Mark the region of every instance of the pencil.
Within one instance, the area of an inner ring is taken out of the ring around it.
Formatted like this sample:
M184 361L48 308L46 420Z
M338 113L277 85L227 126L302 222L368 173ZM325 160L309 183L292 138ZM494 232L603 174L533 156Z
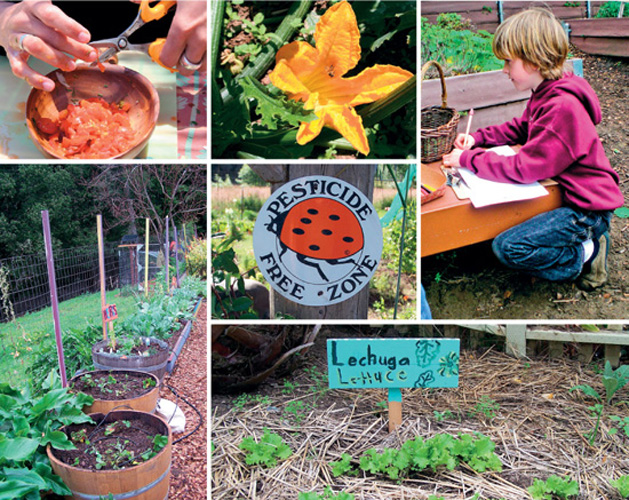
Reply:
M436 190L433 187L422 182L421 187L430 193L434 192Z
M464 146L466 146L468 141L471 124L474 113L474 109L472 107L469 112L469 116L466 129Z

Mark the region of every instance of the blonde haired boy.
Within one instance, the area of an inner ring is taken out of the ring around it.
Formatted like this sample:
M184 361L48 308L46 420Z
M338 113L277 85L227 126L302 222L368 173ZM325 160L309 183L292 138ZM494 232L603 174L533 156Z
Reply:
M562 207L539 215L498 235L492 245L494 253L504 265L553 281L577 280L579 287L589 290L602 286L607 280L607 257L610 245L609 228L613 210L623 205L624 198L619 188L619 179L606 156L595 127L602 119L598 98L586 80L562 70L568 51L568 39L560 23L550 11L535 7L514 15L499 26L493 41L494 55L505 62L503 70L518 91L532 90L531 97L522 116L504 124L480 129L467 138L462 133L456 138L454 150L443 158L445 166L464 166L484 178L501 182L528 183L551 177L559 184L562 192ZM517 156L505 157L477 147L523 144Z

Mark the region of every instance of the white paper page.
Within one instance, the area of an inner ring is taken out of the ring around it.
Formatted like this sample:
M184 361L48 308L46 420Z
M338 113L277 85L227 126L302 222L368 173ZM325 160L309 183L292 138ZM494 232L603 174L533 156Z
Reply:
M519 184L499 182L479 178L476 174L465 168L459 168L458 173L470 189L470 200L475 208L515 201L531 199L547 195L548 191L538 182L527 184ZM514 150L508 146L499 146L488 150L504 156L511 156L517 154Z

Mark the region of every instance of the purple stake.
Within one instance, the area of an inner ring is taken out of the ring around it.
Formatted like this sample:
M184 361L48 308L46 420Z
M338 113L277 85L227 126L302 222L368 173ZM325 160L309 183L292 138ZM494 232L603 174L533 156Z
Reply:
M169 218L170 217L166 216L165 221L165 257L166 267L165 271L166 277L166 287L167 293L170 293L169 272Z
M178 241L177 230L176 226L173 221L174 236L175 244L175 257L176 279L176 285L178 289L180 285L179 278L179 274L178 253Z
M58 359L62 384L65 389L68 385L65 365L62 339L61 334L57 293L55 272L54 263L51 240L51 236L48 210L41 211L44 236L46 257L50 288L51 302L53 314L53 318L57 348Z

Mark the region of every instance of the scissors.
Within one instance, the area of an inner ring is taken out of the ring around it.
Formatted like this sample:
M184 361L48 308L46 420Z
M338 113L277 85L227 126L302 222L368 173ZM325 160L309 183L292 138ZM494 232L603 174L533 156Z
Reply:
M108 60L116 54L124 50L130 50L143 52L149 55L153 61L172 72L178 71L161 63L160 58L161 51L166 40L165 38L158 38L154 42L142 44L131 44L128 38L136 31L147 23L163 18L167 13L171 7L175 5L176 0L161 0L154 6L149 6L149 0L142 0L135 20L129 27L118 36L114 38L105 39L89 43L95 47L104 47L106 48L92 65L98 64Z

